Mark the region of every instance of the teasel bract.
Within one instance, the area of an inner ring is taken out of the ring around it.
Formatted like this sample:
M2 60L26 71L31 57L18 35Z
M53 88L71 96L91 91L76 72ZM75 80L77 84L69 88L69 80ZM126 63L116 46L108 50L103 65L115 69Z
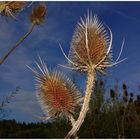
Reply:
M106 68L116 65L124 60L119 60L123 49L124 43L124 39L122 45L121 50L117 59L113 63L112 56L112 33L110 28L99 21L96 15L94 16L91 14L93 13L88 11L87 16L85 16L85 20L81 18L81 22L78 23L74 32L68 57L66 55L60 44L60 47L62 51L62 52L68 61L68 66L66 66L60 65L62 66L71 69L80 71L86 73L87 75L86 89L83 104L78 118L75 122L72 128L69 132L65 138L69 138L76 134L80 128L84 120L89 109L89 105L90 99L93 89L95 82L97 72L99 72L103 74L107 74L105 72Z
M69 119L73 125L74 121L74 117L73 114L75 114L75 108L81 104L81 97L80 92L76 86L73 83L66 75L61 72L56 70L52 71L49 71L46 65L41 59L39 56L40 61L40 65L39 63L36 63L37 66L39 70L34 70L28 66L33 72L34 72L36 81L37 97L38 100L44 113L45 113L46 118L54 119L58 117L65 117Z
M5 16L11 17L15 19L16 19L15 16L16 13L20 11L26 7L27 3L26 1L3 1L5 2L0 2L0 13Z

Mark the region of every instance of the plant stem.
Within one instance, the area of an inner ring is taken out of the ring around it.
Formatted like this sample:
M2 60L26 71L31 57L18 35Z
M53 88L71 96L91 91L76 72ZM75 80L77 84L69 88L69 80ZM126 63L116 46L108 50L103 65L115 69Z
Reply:
M69 119L72 125L73 126L75 122L75 120L71 114L69 117ZM74 136L75 139L78 139L78 137L76 133Z
M72 128L69 132L65 138L68 139L76 134L79 130L82 124L83 123L87 113L89 109L89 105L90 99L92 92L93 87L95 82L95 73L94 69L89 69L87 73L87 82L85 94L84 101L83 105L78 118L74 124Z
M12 52L25 40L32 32L35 26L35 24L32 24L28 31L24 36L20 38L18 42L14 45L13 44L13 48L12 46L7 53L5 55L0 62L0 65L3 64L3 63Z

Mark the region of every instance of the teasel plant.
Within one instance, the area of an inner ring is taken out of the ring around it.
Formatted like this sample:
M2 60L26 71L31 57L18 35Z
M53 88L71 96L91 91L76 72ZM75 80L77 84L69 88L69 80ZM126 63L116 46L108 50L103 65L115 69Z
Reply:
M31 69L35 76L36 83L37 97L38 100L45 115L45 117L41 117L42 120L47 120L49 119L54 120L57 118L62 118L64 117L71 122L71 125L73 125L75 121L74 116L76 108L76 107L81 106L81 104L82 98L79 90L74 84L66 75L61 72L57 70L55 70L49 71L46 64L45 64L43 60L39 57L39 63L36 62L36 64L38 68L38 70L35 70L28 66L27 67ZM76 136L77 135L73 136L76 137Z
M16 44L13 45L4 56L0 61L0 65L3 64L3 63L12 52L26 39L33 31L35 27L36 26L37 26L43 23L45 19L46 15L46 5L44 3L40 3L38 4L34 7L33 8L31 14L30 13L29 17L31 21L31 25L26 34L21 37L16 43Z
M120 63L126 59L127 58L120 60L120 58L123 50L124 42L124 38L123 40L120 52L116 60L114 61L113 62L112 55L112 43L113 37L111 29L105 24L99 21L96 15L93 16L92 12L89 12L89 9L86 16L85 14L84 20L82 17L81 20L76 27L71 43L70 51L68 57L65 53L61 45L60 46L61 49L63 54L68 61L68 65L67 66L63 65L59 65L65 68L82 72L86 74L87 76L86 87L85 94L83 102L79 116L75 122L71 130L70 130L65 138L67 139L70 138L76 134L79 130L84 120L89 109L89 104L91 96L95 83L95 81L97 73L106 74L106 69L110 67L114 66Z

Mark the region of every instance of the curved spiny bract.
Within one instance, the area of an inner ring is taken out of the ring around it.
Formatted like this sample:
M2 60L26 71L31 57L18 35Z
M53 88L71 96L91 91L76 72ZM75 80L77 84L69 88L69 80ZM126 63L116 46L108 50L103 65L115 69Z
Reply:
M75 109L77 105L80 105L81 98L80 97L80 93L79 91L69 78L66 77L63 73L56 70L52 72L49 72L46 65L45 65L43 61L41 61L41 66L37 63L36 63L40 71L41 72L34 71L37 83L36 87L37 89L37 97L45 114L51 118L53 119L57 117L60 117L65 116L69 118L72 116L73 116Z
M76 27L74 34L72 38L71 46L69 54L69 59L74 63L69 63L71 67L75 67L82 71L87 71L89 67L93 68L97 70L104 70L105 67L101 65L103 65L110 64L112 61L112 53L111 49L112 41L112 34L109 28L106 25L107 29L98 19L97 16L92 16L92 13L88 13L87 18L85 15L85 19L84 21L81 17L81 20ZM84 69L82 68L85 67Z

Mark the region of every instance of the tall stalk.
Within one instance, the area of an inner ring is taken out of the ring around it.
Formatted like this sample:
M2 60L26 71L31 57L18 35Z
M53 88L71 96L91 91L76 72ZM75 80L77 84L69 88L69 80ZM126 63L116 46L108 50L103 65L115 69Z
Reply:
M63 54L68 61L69 62L69 66L63 66L74 70L78 70L87 74L87 78L86 89L83 104L78 118L75 122L71 130L70 130L65 138L69 138L76 134L79 130L81 126L85 119L87 113L89 109L89 104L92 91L93 87L94 87L95 83L96 72L100 72L102 74L106 74L105 71L106 68L116 65L124 60L124 59L119 61L122 51L124 43L124 41L123 41L121 50L118 57L114 63L112 60L112 50L111 52L112 46L112 34L111 30L108 26L104 26L98 19L97 16L92 16L92 13L88 12L84 19L81 18L81 22L79 22L75 29L71 44L71 47L69 52L69 56L67 57L63 50L61 46L60 45Z
M8 51L4 56L0 62L0 64L1 66L4 62L13 51L26 39L32 32L35 26L35 24L33 23L26 34L22 37L21 37L17 43L11 47Z
M32 24L27 33L19 39L17 43L11 47L8 51L0 61L0 65L3 64L3 63L12 52L26 39L32 32L36 24L37 25L41 25L44 21L46 14L46 6L43 2L42 4L38 4L37 6L33 8L31 13L30 14L30 19Z
M65 138L67 139L76 134L80 128L82 124L83 123L87 113L89 109L89 105L90 99L92 92L93 86L94 88L95 80L95 73L94 69L89 69L88 73L87 74L87 84L85 94L83 105L78 118L74 124L73 127L69 132Z

